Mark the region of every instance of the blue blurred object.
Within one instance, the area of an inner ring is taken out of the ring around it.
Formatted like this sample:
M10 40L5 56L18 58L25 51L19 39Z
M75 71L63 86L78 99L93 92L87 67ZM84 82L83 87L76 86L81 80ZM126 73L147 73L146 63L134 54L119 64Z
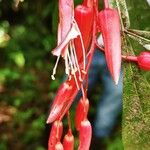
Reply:
M96 49L94 54L93 59L89 72L89 86L88 92L90 96L90 91L95 87L98 82L101 82L102 86L102 91L97 107L96 113L96 117L94 121L94 136L98 138L101 138L110 136L112 130L117 121L117 118L120 113L121 113L122 107L122 103L123 83L123 75L121 70L120 78L117 86L112 79L107 66L104 53L102 52L98 49Z
M107 66L104 53L102 52L98 49L96 49L94 53L93 60L90 67L89 72L89 76L88 81L89 83L88 88L88 92L89 96L92 92L91 92L95 87L97 84L98 82L102 87L102 92L97 106L96 113L96 117L94 121L94 136L97 138L104 138L110 136L111 132L115 125L116 124L118 115L121 113L122 107L122 100L123 80L123 75L121 70L120 78L117 86L112 79ZM79 100L82 95L82 93L80 90L77 96L76 95L76 100Z
M115 85L115 82L113 81L108 69L106 62L105 56L103 52L98 49L95 49L94 55L93 58L88 74L88 95L90 96L92 92L93 94L93 88L94 90L96 86L102 86L101 89L102 89L100 94L98 104L96 110L96 117L94 121L94 137L97 138L102 138L109 137L111 133L112 130L117 122L117 118L121 112L122 110L122 104L123 84L123 74L121 70L119 82L118 85ZM82 93L80 89L75 99L75 103L76 102L82 97Z

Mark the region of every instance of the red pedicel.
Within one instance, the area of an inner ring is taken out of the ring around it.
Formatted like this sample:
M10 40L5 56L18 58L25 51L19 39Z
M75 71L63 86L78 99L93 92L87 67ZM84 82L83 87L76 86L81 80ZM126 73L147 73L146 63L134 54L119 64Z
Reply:
M123 59L135 62L138 64L139 68L146 71L150 71L150 52L142 52L138 55L140 56L122 56Z
M75 119L75 124L76 130L78 130L79 131L81 123L81 121L83 121L86 117L87 119L87 115L89 107L89 101L90 100L86 99L84 101L82 97L78 103L76 110Z

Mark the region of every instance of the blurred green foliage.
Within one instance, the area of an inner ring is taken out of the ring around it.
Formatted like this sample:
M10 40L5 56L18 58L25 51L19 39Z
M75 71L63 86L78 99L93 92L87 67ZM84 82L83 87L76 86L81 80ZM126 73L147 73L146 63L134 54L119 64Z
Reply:
M32 0L34 1L26 0L18 5L17 9L13 0L8 1L2 0L0 2L0 150L21 150L19 149L28 150L47 150L47 140L49 133L49 127L45 124L48 113L50 103L53 99L56 91L61 82L63 72L60 66L58 69L57 79L51 82L50 77L50 72L56 59L50 54L50 50L56 46L56 37L58 18L58 8L56 0ZM144 29L149 30L149 20L147 20L149 10L146 2L140 1L139 0L135 10L136 0L132 2L128 1L128 6L130 14L131 23L133 28ZM111 141L107 140L108 150L119 150L123 149L119 131ZM91 116L92 118L95 112L94 106L91 105ZM75 0L75 5L82 1L80 0ZM136 46L135 42L135 48L141 49L143 47ZM144 76L148 79L149 75L145 73ZM141 20L140 23L134 23L138 20ZM74 116L74 112L70 113ZM128 93L128 87L126 93Z
M50 71L53 66L53 62L55 58L49 57L51 56L50 51L55 45L56 40L57 20L57 1L38 0L34 1L25 0L24 2L19 4L18 8L15 8L14 1L0 1L0 119L0 150L26 149L45 150L47 145L47 141L48 131L45 124L50 102L54 96L54 92L57 88L60 83L57 79L54 83L50 84Z

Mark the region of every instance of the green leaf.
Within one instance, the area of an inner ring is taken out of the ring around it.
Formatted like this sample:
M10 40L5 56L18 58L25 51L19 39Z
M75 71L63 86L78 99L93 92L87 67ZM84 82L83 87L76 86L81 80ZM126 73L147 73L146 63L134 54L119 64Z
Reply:
M135 33L135 34L144 38L150 39L150 31L141 30L133 29L128 29L129 32Z
M124 28L128 29L130 26L130 22L129 15L126 3L126 0L116 0L116 4L119 11L119 13L121 17L121 21L123 28Z
M133 29L128 29L129 33L128 34L131 38L139 42L139 44L143 45L143 47L144 47L148 50L150 50L150 31L139 30Z
M122 134L124 146L124 149L131 150L135 149L138 150L145 150L149 149L150 141L150 113L150 109L149 111L150 105L150 100L149 102L150 94L150 85L144 75L145 73L138 69L138 68L135 64L131 63L124 63L124 83L123 104L123 113ZM130 41L128 41L124 40L124 46L123 48L124 52L129 53L134 55L134 51ZM150 73L149 76L150 78Z
M143 36L141 36L145 33L143 33L138 34L134 32L131 30L125 30L125 33L131 38L136 41L143 46L148 45L150 44L150 39L146 38ZM145 31L146 34L147 32L147 34L144 35L149 36L148 34L148 31ZM139 33L139 32L138 31L138 33Z

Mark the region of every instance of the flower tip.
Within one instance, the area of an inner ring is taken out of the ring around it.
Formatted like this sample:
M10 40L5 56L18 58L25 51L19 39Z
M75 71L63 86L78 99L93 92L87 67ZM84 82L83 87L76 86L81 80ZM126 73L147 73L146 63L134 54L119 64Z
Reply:
M46 124L50 124L48 120L47 119Z
M51 53L53 54L51 55L57 56L61 55L61 54L60 50L56 49L54 49Z
M49 124L55 121L56 120L53 116L49 115L48 120L47 118L46 124Z
M120 71L112 70L110 70L110 74L112 78L112 80L113 80L115 85L118 85L119 80L120 76Z
M56 118L53 114L52 116L53 113L50 113L46 122L48 124L49 124L56 120Z
M118 86L118 80L114 80L116 86L117 84Z
M117 76L113 76L113 78L115 85L118 85L119 79L119 75L115 75Z
M62 108L60 105L60 108L57 104L57 103L54 102L54 103L49 114L48 118L46 122L48 124L54 122L58 117L59 119L59 117L61 113Z
M47 122L46 120L46 124L49 124L53 122L51 119L51 118L48 117Z

